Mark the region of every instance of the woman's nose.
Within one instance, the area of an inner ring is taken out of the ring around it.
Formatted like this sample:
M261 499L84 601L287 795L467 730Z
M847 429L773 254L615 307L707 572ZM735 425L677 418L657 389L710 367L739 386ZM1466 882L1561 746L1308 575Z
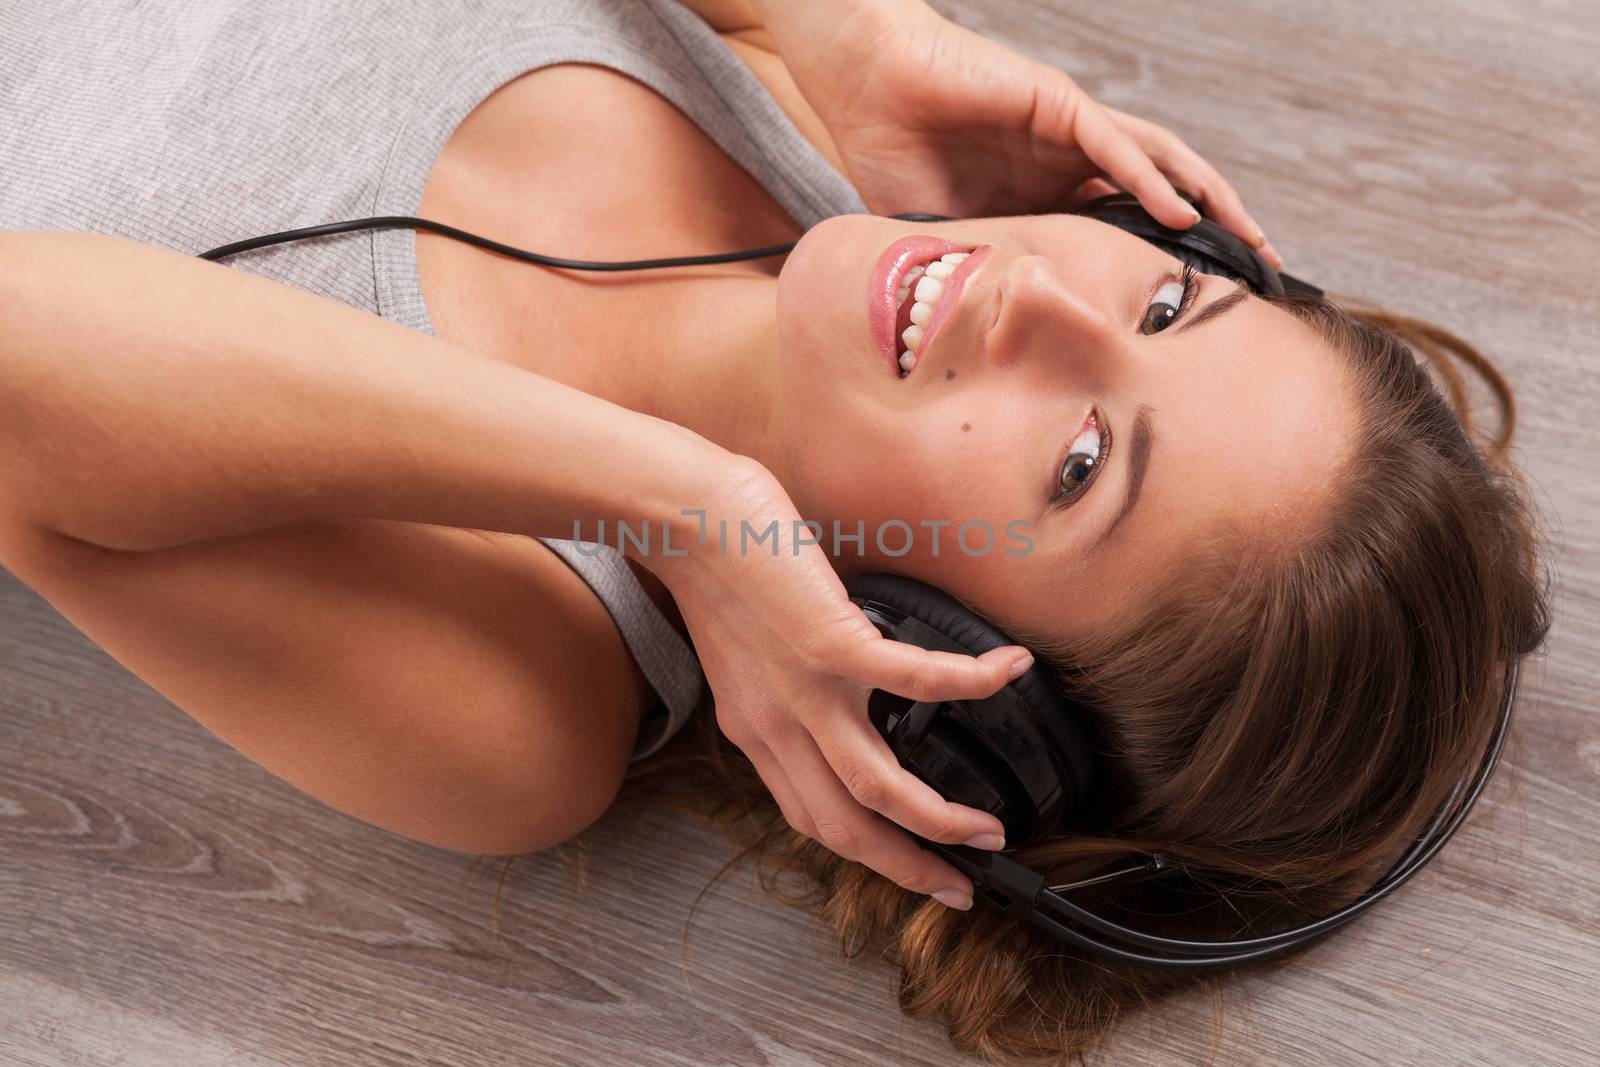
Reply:
M1054 356L1058 362L1062 350L1072 353L1075 360L1100 360L1113 356L1120 339L1115 311L1107 297L1106 286L1090 278L1082 268L1067 268L1047 256L1029 255L1013 260L999 278L1000 312L986 346L991 364L997 367Z

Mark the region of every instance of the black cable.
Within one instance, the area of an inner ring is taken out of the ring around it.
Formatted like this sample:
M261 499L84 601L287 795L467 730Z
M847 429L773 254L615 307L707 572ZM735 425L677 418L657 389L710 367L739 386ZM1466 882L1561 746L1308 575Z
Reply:
M573 260L518 249L447 225L416 217L404 216L380 216L305 227L252 238L217 247L198 254L198 258L212 261L275 244L368 229L416 228L449 237L526 262L567 269L597 271L644 270L758 259L789 253L798 242L791 242L738 252L617 262ZM905 221L945 221L947 217L922 214L890 216Z

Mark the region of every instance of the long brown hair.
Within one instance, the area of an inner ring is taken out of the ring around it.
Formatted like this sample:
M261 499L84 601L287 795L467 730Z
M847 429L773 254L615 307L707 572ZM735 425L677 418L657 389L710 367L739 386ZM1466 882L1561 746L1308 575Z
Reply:
M1337 503L1315 531L1286 545L1245 538L1210 545L1130 619L1066 650L1046 634L1014 633L1082 705L1099 740L1101 778L1093 807L1071 830L1013 854L1053 883L1078 881L1125 865L1130 854L1159 848L1191 868L1183 881L1084 889L1072 899L1114 920L1167 936L1218 940L1268 933L1318 915L1359 895L1404 852L1464 774L1480 764L1500 717L1506 664L1540 646L1548 629L1547 600L1524 483L1508 458L1516 418L1512 392L1495 366L1467 342L1434 325L1334 296L1267 298L1307 323L1348 360L1360 405L1362 447L1339 481ZM741 849L727 864L754 853L765 891L776 900L820 911L848 958L871 948L899 968L899 1005L909 1014L940 1019L957 1049L996 1061L1076 1061L1107 1037L1122 1013L1218 977L1148 970L1100 959L980 907L961 913L906 890L791 829L748 759L722 736L707 705L663 751L632 766L617 805L678 808L721 828ZM1499 403L1499 433L1487 440L1477 431L1464 366ZM777 888L782 871L802 874L809 891L796 898Z

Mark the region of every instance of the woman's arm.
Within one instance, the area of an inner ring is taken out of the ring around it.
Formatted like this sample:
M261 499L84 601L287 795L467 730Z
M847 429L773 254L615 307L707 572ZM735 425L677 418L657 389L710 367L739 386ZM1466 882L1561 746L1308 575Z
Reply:
M114 548L152 550L305 520L359 517L568 537L572 519L625 518L679 525L685 555L651 562L681 610L714 697L718 725L754 762L794 827L915 892L971 891L971 880L885 821L946 844L1005 830L992 814L949 802L900 766L867 719L867 694L876 687L923 701L974 699L997 692L1022 649L1007 645L979 656L922 649L884 638L853 602L818 542L798 537L799 513L770 471L671 423L642 415L338 303L179 253L98 235L0 231L0 538L9 524L47 531ZM689 543L700 522L679 509L704 506L708 527L723 519L779 524L772 551L718 553Z
M680 509L700 507L751 464L692 431L320 296L181 253L115 237L55 231L0 231L0 503L48 530L110 548L144 552L299 521L363 516L572 539L575 519L593 540L598 519L608 519L607 543L616 543L614 520L649 524L652 553L668 525L676 552L699 526Z

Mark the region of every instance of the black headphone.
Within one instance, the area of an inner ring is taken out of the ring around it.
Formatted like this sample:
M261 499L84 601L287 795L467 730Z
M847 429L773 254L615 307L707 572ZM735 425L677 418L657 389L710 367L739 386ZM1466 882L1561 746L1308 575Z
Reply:
M950 801L991 813L1004 825L1008 852L1081 825L1091 809L1097 754L1081 708L1056 689L1038 662L989 698L921 703L877 689L869 696L869 717L902 765ZM1439 851L1464 821L1497 763L1515 702L1520 662L1513 660L1507 668L1505 703L1495 735L1473 780L1462 780L1411 848L1378 882L1353 902L1323 917L1274 934L1242 940L1193 941L1150 935L1111 922L1074 904L1061 894L1084 886L1146 881L1185 872L1172 855L1151 853L1129 867L1067 885L1047 885L1043 876L1000 853L914 838L971 878L976 900L1098 956L1162 970L1208 971L1285 955L1328 934L1404 884ZM977 655L1016 642L937 587L903 576L880 573L857 576L847 586L851 598L885 637L928 649ZM1120 193L1096 199L1070 212L1093 217L1143 238L1201 272L1242 280L1259 296L1324 295L1321 289L1274 269L1256 250L1209 219L1177 231L1154 220L1131 194ZM516 249L443 224L408 216L382 216L297 229L240 241L199 253L199 258L214 260L273 244L364 229L417 228L529 262L566 269L622 271L729 262L787 254L797 241L740 252L622 262L568 260ZM950 221L945 215L909 214L891 216L902 221ZM1088 927L1091 934L1063 924L1063 917ZM1124 948L1094 934L1137 946Z

